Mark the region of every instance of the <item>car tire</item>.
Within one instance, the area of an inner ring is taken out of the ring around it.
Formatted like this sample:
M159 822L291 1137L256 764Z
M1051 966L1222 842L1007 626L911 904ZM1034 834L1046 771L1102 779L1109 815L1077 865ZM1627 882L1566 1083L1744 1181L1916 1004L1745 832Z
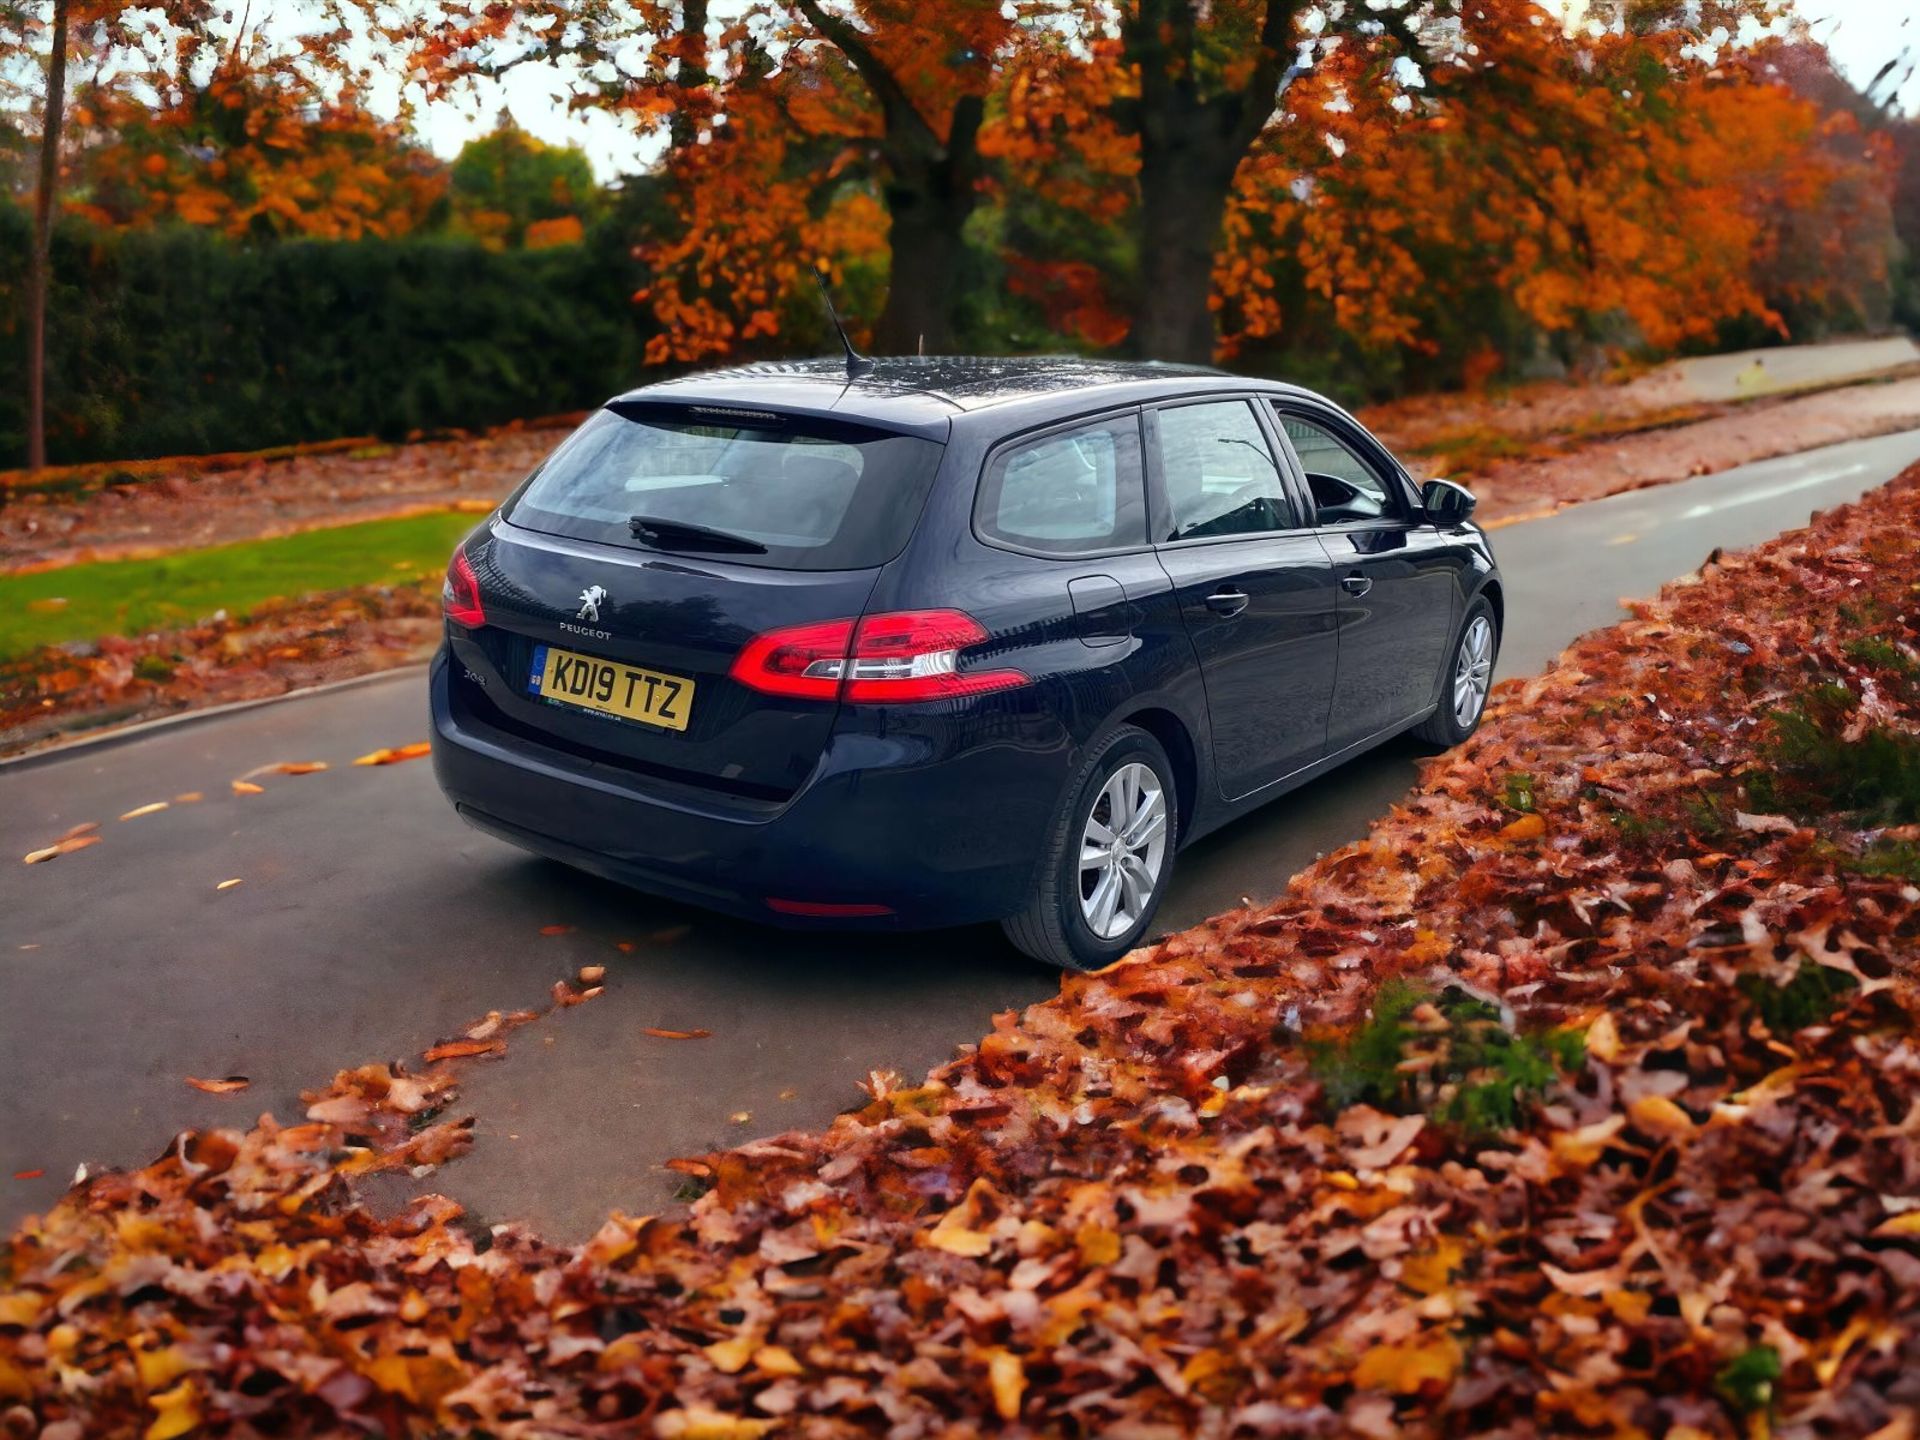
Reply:
M1477 730L1484 713L1501 636L1493 608L1483 595L1472 602L1448 656L1442 677L1440 707L1413 732L1418 738L1441 748L1450 748L1463 742Z
M1091 749L1066 790L1066 798L1047 835L1031 895L1022 911L1001 923L1009 940L1028 956L1063 969L1091 972L1112 963L1137 945L1148 932L1171 878L1178 839L1178 800L1173 768L1161 744L1143 729L1125 725ZM1102 846L1096 834L1132 794L1137 840ZM1107 861L1082 868L1083 858L1095 848L1106 851ZM1152 825L1157 802L1158 829Z

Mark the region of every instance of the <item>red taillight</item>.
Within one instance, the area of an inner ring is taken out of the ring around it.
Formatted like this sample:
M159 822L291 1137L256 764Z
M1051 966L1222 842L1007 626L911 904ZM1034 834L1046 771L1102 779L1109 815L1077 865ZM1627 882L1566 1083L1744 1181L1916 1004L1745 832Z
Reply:
M740 653L730 671L734 680L767 693L824 700L841 697L856 703L896 703L968 696L1027 685L1031 677L1011 668L961 672L957 667L959 651L990 638L984 628L970 616L949 609L871 615L858 622L838 620L774 630L755 638Z
M838 669L816 674L815 667L842 666L851 644L855 625L852 620L836 620L769 631L751 640L735 660L730 671L733 678L753 688L776 695L827 700L836 698L842 685Z
M867 617L859 625L847 671L846 699L858 703L882 703L934 699L980 694L1027 685L1031 681L1025 673L1009 668L961 673L956 667L960 650L990 638L984 628L970 616L952 609L893 613Z
M797 916L827 918L850 918L890 916L894 911L886 905L870 903L836 903L804 901L769 897L764 901L769 908L779 913Z
M476 578L462 547L455 551L449 564L443 591L443 611L447 618L465 627L474 628L485 625L485 615Z

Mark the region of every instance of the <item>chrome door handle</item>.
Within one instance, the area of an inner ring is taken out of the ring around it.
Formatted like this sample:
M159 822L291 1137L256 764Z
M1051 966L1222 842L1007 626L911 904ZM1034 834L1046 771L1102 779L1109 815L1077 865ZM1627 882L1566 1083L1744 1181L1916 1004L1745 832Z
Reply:
M1369 576L1357 573L1343 577L1340 583L1343 589L1352 596L1359 597L1365 596L1372 589L1373 581Z
M1243 592L1232 589L1224 589L1208 596L1205 602L1210 609L1224 616L1230 617L1238 615L1249 605L1250 597Z

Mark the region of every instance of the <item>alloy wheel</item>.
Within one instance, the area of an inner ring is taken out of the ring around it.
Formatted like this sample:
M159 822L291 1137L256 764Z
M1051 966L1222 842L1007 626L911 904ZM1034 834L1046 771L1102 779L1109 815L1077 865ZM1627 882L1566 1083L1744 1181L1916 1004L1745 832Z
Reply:
M1128 932L1148 910L1160 882L1167 849L1167 801L1161 781L1150 766L1133 760L1115 770L1095 798L1083 828L1079 866L1081 915L1096 938L1111 940Z
M1472 727L1478 719L1489 689L1493 658L1493 628L1488 616L1481 614L1474 617L1462 639L1457 656L1453 687L1453 712L1456 723L1463 730Z

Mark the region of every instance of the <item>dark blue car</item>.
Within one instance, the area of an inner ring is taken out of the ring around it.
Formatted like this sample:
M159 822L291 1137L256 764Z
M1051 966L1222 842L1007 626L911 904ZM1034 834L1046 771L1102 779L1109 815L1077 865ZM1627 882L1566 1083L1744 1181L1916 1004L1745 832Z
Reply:
M1090 969L1114 960L1147 934L1181 846L1373 745L1408 729L1447 746L1478 726L1499 641L1503 604L1499 573L1466 491L1440 481L1422 489L1347 413L1306 390L1198 369L1061 360L895 359L852 372L838 361L744 367L650 386L612 400L570 436L454 555L446 587L447 640L430 673L434 759L440 786L470 823L520 846L655 893L767 922L911 928L999 920L1018 947L1050 963Z

